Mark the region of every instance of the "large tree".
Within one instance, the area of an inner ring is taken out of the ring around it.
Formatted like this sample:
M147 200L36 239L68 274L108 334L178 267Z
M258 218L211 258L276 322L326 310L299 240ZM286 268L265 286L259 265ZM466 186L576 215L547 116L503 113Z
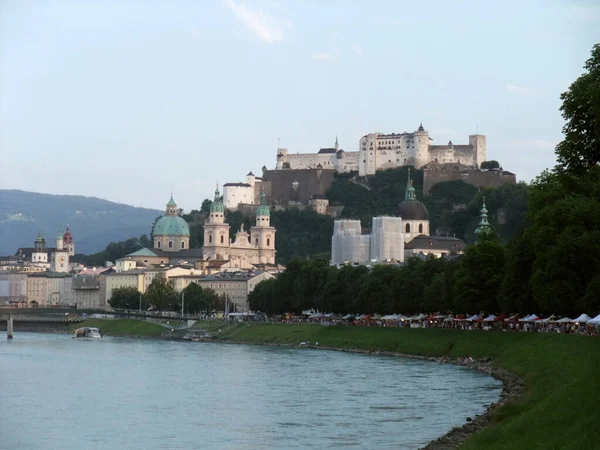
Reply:
M128 309L139 309L141 304L141 310L147 310L148 303L145 297L134 287L120 287L112 290L111 298L109 299L109 303L113 308Z
M558 164L557 168L560 173L572 175L580 175L600 162L600 44L595 44L592 50L591 57L584 66L586 70L561 96L563 103L560 109L566 122L563 128L565 138L556 148Z
M146 291L145 295L150 305L157 309L165 309L178 310L178 306L180 305L179 295L175 291L172 281L167 279L164 273L158 273L152 280Z

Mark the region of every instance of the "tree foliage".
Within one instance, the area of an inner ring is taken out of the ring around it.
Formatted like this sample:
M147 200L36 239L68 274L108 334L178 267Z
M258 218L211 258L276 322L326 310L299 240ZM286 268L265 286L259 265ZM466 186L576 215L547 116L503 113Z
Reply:
M489 170L500 169L501 166L500 165L498 161L494 160L489 160L491 161L486 161L482 162L480 167L481 167L482 170Z
M558 163L557 168L559 173L574 175L581 175L591 168L598 165L600 161L600 44L595 44L592 50L591 56L584 65L586 72L579 77L561 96L563 103L560 109L566 122L563 128L564 140L557 145L556 150Z
M145 297L152 309L165 310L180 310L181 301L174 287L172 280L167 279L164 273L160 272L154 276L145 293Z
M109 304L114 308L127 309L134 309L136 310L140 308L140 297L141 299L141 310L147 310L148 306L147 299L134 287L120 287L112 290L111 297L109 300Z

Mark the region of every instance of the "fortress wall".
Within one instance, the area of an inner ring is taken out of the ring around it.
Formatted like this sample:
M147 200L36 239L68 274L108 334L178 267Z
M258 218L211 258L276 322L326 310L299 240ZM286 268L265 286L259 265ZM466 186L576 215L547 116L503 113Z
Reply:
M460 170L454 170L447 168L441 168L437 169L424 171L423 191L426 195L434 185L441 182L449 181L462 180L467 183L475 186L479 188L492 187L499 187L506 183L517 184L516 175L510 172L504 171L484 171L472 169Z
M321 164L324 169L333 169L335 165L336 156L333 152L332 154L288 154L283 160L284 164L286 162L290 164L290 169L299 169L316 168L317 165Z
M282 170L268 170L263 172L263 180L270 183L272 204L277 205L287 205L289 201L296 201L306 205L312 195L325 195L325 194L333 182L335 170L299 169L294 170L290 169L284 169ZM294 180L298 182L298 187L295 191L293 187Z

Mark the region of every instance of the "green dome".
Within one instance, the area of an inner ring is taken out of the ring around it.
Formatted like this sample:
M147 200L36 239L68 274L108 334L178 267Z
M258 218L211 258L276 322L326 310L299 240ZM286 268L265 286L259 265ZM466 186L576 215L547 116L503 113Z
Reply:
M63 240L63 234L59 232L59 234L57 238L57 239L62 240Z
M225 209L220 194L217 184L217 188L215 191L214 201L211 204L210 208L210 212L219 212L223 213Z
M267 206L267 201L265 193L261 193L261 205L257 208L256 215L259 216L270 216L270 210L268 204Z
M182 218L178 216L173 216L167 215L160 218L155 225L153 231L153 235L186 236L190 236L189 228L187 222Z

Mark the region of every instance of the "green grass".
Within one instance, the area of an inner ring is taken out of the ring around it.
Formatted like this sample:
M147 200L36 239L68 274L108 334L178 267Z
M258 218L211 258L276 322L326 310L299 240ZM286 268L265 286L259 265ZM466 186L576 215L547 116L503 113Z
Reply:
M600 338L539 333L455 331L432 329L331 327L301 324L254 324L234 335L231 340L260 343L297 344L303 341L319 342L321 346L397 352L415 355L463 357L467 354L475 358L491 357L496 365L519 375L525 382L525 392L520 400L499 408L495 411L493 423L481 432L470 437L461 448L468 449L589 449L600 448L600 344Z
M128 336L157 337L163 335L168 329L156 323L148 322L140 320L130 319L89 319L71 326L71 331L81 327L98 327L105 335L118 336Z

